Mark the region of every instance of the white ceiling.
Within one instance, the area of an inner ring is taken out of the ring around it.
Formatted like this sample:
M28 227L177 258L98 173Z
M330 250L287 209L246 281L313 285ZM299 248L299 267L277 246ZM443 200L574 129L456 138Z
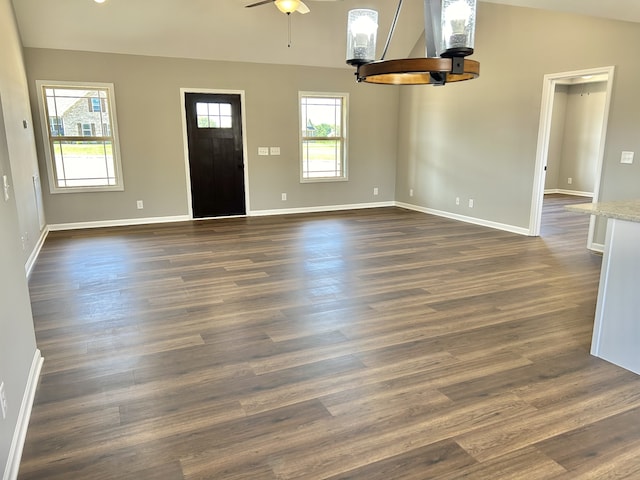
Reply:
M291 14L292 46L287 46L288 19L271 4L248 9L243 7L256 0L108 0L102 5L90 0L12 0L24 46L33 47L192 58L331 67L345 67L346 17L349 9L361 7L374 8L380 12L378 45L381 52L397 5L396 0L304 0L312 11L307 15ZM491 2L571 12L631 21L640 22L640 0L482 0ZM403 10L387 58L406 57L419 38L424 27L422 0L404 0Z

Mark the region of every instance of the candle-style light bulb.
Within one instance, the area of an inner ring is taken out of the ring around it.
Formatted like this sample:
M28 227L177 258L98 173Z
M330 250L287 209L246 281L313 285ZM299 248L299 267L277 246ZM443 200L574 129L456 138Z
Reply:
M442 56L465 56L473 53L474 42L475 16L476 0L444 0L442 10L442 30L443 52Z
M353 65L363 64L375 60L375 55L378 23L377 25L378 14L375 10L365 9L356 9L349 12L348 22L347 45L347 63Z

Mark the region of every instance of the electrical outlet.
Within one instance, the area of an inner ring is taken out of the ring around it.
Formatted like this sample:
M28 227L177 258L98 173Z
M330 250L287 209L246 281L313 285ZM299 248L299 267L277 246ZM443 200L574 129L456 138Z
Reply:
M623 151L621 157L621 163L624 164L633 164L634 156L634 152L627 151Z
M138 209L143 209L144 207L144 205L143 200L139 200L136 202L137 208Z
M6 419L7 413L7 403L5 389L3 381L1 384L0 382L0 408L2 415L2 420Z
M567 180L567 184L570 185L572 184L572 179L570 176Z
M282 201L286 201L287 199L287 193L282 193L281 196Z
M373 194L374 196L379 194L379 190L378 187L374 187L373 190Z
M460 197L456 197L455 202L456 205L460 205Z
M473 208L474 206L474 201L473 199L469 199L469 200L468 204L469 208Z
M411 189L409 191L409 196L412 197L414 196L414 191L415 190Z

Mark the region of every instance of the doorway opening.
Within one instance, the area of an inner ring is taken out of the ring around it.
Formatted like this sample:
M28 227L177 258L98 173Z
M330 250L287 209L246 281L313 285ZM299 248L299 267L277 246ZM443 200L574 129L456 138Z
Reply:
M614 67L602 67L577 71L545 75L543 82L542 106L540 119L530 223L530 235L540 236L545 194L585 197L583 203L598 202L614 71ZM595 223L593 217L589 224L587 248L592 249Z
M249 203L248 194L248 175L246 165L246 154L244 92L223 90L193 90L181 89L183 128L189 215L193 219L200 219L246 215Z

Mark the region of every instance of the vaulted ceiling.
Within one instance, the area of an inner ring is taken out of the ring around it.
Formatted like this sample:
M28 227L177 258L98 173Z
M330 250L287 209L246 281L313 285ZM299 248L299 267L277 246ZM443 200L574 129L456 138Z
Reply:
M102 5L90 0L12 0L24 46L47 48L137 54L145 55L332 67L344 67L347 11L353 8L364 7L377 9L380 15L379 48L383 45L397 6L396 0L304 0L312 11L305 15L294 13L289 19L272 5L244 8L253 0L107 0ZM630 21L640 22L640 0L482 0L498 3L578 13ZM405 0L396 33L386 58L405 57L414 46L424 28L422 0ZM290 20L292 45L288 47L288 20Z

